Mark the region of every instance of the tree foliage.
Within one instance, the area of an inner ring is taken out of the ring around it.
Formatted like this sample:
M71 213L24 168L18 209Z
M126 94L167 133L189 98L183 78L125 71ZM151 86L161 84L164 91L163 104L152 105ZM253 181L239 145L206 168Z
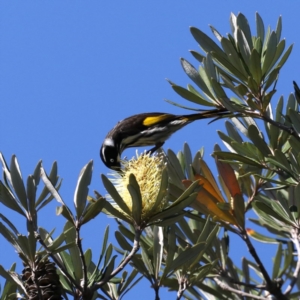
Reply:
M192 82L186 88L169 81L174 91L195 106L189 107L169 101L173 104L190 110L217 108L224 112L215 118L227 118L225 124L226 132L218 132L222 145L216 145L213 154L218 172L218 180L215 179L200 150L193 156L187 143L177 155L170 149L166 154L162 150L153 156L142 154L125 163L122 174L116 173L114 179L102 175L102 182L109 195L104 197L97 192L89 197L89 188L93 171L93 161L86 164L80 173L74 195L74 209L70 208L58 193L61 183L55 162L48 174L40 161L32 173L24 181L16 156L12 157L9 166L1 154L3 178L0 182L0 202L24 218L28 234L23 236L9 219L0 213L0 234L12 244L25 266L22 274L17 274L15 264L7 271L0 264L0 274L6 281L0 298L5 299L23 298L28 299L120 299L136 286L142 278L148 280L154 292L153 299L159 299L159 292L161 288L177 291L177 299L265 299L271 295L274 299L298 299L300 295L299 288L300 257L299 222L300 203L298 197L300 190L300 117L299 113L300 91L295 82L295 94L289 95L286 101L282 96L276 101L276 86L280 73L292 50L281 37L282 21L280 16L275 30L266 27L257 12L256 17L256 32L252 32L244 14L230 15L231 33L224 36L211 25L212 39L199 29L192 27L191 32L202 51L191 51L192 56L201 64L198 69L185 59L181 59L182 68ZM119 228L115 233L115 245L109 242L109 227L104 229L100 257L95 259L90 249L83 250L81 229L96 218L107 216L117 218ZM39 226L38 215L54 199L60 204L57 213L67 221L58 236ZM270 273L253 244L254 239L262 243L272 244L277 247L273 268ZM238 238L237 243L244 243L250 252L251 260L241 256L242 264L241 269L237 264L237 259L229 256L229 238L232 234ZM45 185L38 195L37 189L40 184ZM247 214L252 211L256 217L247 218ZM255 223L257 230L249 229Z

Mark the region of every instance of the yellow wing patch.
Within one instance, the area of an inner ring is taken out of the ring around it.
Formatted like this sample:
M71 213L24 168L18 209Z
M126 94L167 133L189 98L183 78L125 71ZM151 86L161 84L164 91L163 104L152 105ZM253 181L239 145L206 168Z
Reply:
M161 115L150 117L145 118L143 122L143 125L148 126L154 125L159 123L164 120L169 118L170 115L166 114L162 114L164 115Z

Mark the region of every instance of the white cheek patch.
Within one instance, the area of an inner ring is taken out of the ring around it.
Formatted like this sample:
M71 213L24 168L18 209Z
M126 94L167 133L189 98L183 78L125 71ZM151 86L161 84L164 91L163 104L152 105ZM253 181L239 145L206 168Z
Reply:
M105 139L103 143L102 152L102 156L106 163L106 158L105 154L106 146L113 147L114 147L114 141L111 139Z
M115 146L114 141L110 138L104 140L103 145L108 146L110 146L114 147Z

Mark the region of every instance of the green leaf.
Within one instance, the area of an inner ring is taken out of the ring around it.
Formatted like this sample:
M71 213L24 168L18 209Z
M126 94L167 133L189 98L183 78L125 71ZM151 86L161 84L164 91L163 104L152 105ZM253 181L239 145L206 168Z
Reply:
M132 174L130 174L129 179L129 183L127 186L127 188L131 196L132 202L132 216L134 220L135 220L137 224L140 224L141 220L142 212L142 197L139 185L134 175Z
M247 79L248 74L247 73L241 61L236 49L229 39L224 38L221 40L221 44L226 54L227 60L232 64L236 70L235 70L231 68L230 69L232 72L232 74L241 80L245 82ZM221 58L223 63L225 63L224 58L226 61L226 59L221 56L217 58L219 62ZM214 58L217 53L215 54L214 52Z
M257 11L256 13L256 26L257 36L260 37L261 41L264 41L265 35L265 29L264 24L262 19L258 13Z
M220 42L222 38L222 35L211 25L209 25L209 26L211 30L214 35L218 40Z
M283 17L279 16L275 32L276 32L277 40L279 42L281 37L282 27L282 18Z
M282 68L283 64L284 65L288 58L293 48L293 44L289 46L289 47L283 55L278 63L275 67L276 68Z
M41 177L45 185L54 198L62 205L61 213L70 221L74 224L75 224L75 221L72 213L70 209L67 207L57 191L47 176L43 167L41 169Z
M209 37L203 32L200 30L194 27L190 27L190 30L193 36L200 46L206 53L211 53L209 52L213 51L226 58L225 54L224 53L220 47Z
M265 76L272 66L272 63L274 59L276 53L277 45L277 39L276 35L274 31L271 32L266 48L265 55L263 59L262 68L262 74Z
M192 203L196 199L197 195L197 193L193 193L188 196L184 196L184 198L181 197L177 199L174 203L165 209L163 211L158 213L149 219L148 223L154 222L156 220L162 220L166 218L174 217L176 213L177 214L181 213L181 211ZM189 190L192 186L193 190L198 184L196 180L197 184L194 186L195 181L186 191ZM185 194L185 193L186 192L182 193ZM179 201L177 200L180 199Z
M29 175L27 179L27 194L28 204L28 208L30 215L31 219L32 217L33 222L36 222L36 212L35 207L36 191L37 187L36 186L34 177L31 175Z
M260 242L270 244L278 244L279 242L278 240L267 236L259 233L258 232L251 229L247 229L248 234L254 239Z
M250 165L260 168L264 167L258 162L256 160L250 159L244 156L234 153L223 152L219 151L215 151L213 154L214 156L218 156L219 158L223 160L236 161Z
M96 217L102 210L106 205L106 200L103 198L99 198L94 202L90 204L88 204L82 216L81 224L84 224L88 222L92 219Z
M251 140L254 144L264 156L272 155L271 154L271 152L268 146L263 137L262 132L259 131L256 125L250 125L248 129L248 135Z
M93 161L90 161L89 163L84 166L80 172L77 183L74 195L74 202L76 210L77 219L79 220L81 217L86 205L87 197L89 189L88 187L90 184L92 176L93 166Z
M275 82L278 80L278 79L280 68L277 67L273 69L270 74L269 73L266 82L265 80L264 89L266 90ZM266 108L266 105L265 106Z
M294 128L297 132L299 135L300 131L300 120L299 113L296 111L290 108L288 112L288 114L291 119L292 124Z
M79 283L83 276L83 269L80 257L79 247L71 247L70 249L69 247L70 259L70 266L72 269L72 273L70 273L74 275L76 281ZM76 232L74 227L72 223L67 221L64 227L64 232L65 240L66 244L72 243L77 240L76 239Z
M178 256L174 259L169 268L170 270L170 272L174 272L180 268L185 264L190 263L192 263L202 250L206 243L202 242L197 244L189 248L184 249Z
M272 279L274 280L279 277L278 276L280 269L282 257L282 244L280 243L279 242L278 247L274 260L273 265Z
M180 86L176 85L172 83L171 86L175 92L181 96L181 97L194 103L206 106L208 105L211 106L209 102L203 98L202 98L198 96L186 89Z
M163 255L164 243L164 239L163 228L158 226L154 226L153 231L153 257L154 275L156 280L160 279L159 278L159 272L160 272Z
M236 21L237 25L240 29L244 36L250 50L251 48L251 51L253 47L252 40L252 36L250 28L248 21L245 16L241 13L240 12L237 16Z
M132 250L132 247L127 241L122 234L118 231L115 232L115 237L118 243L122 249L128 251L128 252Z
M24 212L21 207L20 207L18 202L15 198L14 196L8 188L4 185L3 184L1 180L0 183L0 200L4 205L13 210L17 212L23 216L26 216Z
M54 187L57 183L58 179L57 171L58 172L57 166L57 162L54 162L52 165L48 178ZM41 193L36 202L36 207L38 207L48 195L49 193L49 191L47 187L45 185ZM40 176L42 165L40 165L40 167L38 175ZM52 196L50 199L53 199ZM58 188L56 187L57 189L58 191ZM49 200L50 203L51 200Z
M156 198L155 202L150 211L146 214L145 213L145 218L147 217L157 210L157 208L161 203L164 199L168 192L168 175L167 168L164 168L161 175L161 179L160 184L159 191Z
M199 74L199 72L195 69L196 68L183 58L181 58L180 61L183 69L190 79L206 94L210 93L209 92L205 83ZM207 100L206 100L198 94L198 97L202 98L203 100L207 102ZM204 58L204 62L206 59L207 58Z
M244 62L246 62L245 63L247 67L250 63L251 50L247 40L243 32L239 29L237 31L237 40L240 52Z
M255 81L258 85L261 83L262 77L261 62L260 55L256 49L253 49L250 56L249 69L252 76Z
M196 51L192 50L190 50L190 52L196 60L197 60L201 63L202 63L205 57L205 56Z
M28 211L28 207L27 198L26 192L21 173L17 159L15 155L13 155L11 159L10 169L10 173L13 187L18 198L23 208L27 211Z
M122 210L127 214L130 216L131 216L131 212L130 210L122 198L119 194L115 187L107 177L103 174L101 176L104 186L110 195L114 200L116 203L120 208Z
M294 226L294 223L290 220L286 218L287 217L281 215L272 208L266 204L259 201L254 201L252 205L253 205L258 214L259 214L259 211L261 211L265 213L268 216L286 224L290 226ZM275 228L275 224L272 223L274 226Z

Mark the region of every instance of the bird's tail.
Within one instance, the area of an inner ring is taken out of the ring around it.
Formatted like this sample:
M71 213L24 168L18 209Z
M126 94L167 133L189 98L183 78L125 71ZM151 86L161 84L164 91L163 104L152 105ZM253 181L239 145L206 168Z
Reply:
M190 121L194 121L194 120L210 118L218 119L231 113L228 110L224 109L214 109L212 110L202 111L198 113L186 115L181 116L184 118L186 118Z

